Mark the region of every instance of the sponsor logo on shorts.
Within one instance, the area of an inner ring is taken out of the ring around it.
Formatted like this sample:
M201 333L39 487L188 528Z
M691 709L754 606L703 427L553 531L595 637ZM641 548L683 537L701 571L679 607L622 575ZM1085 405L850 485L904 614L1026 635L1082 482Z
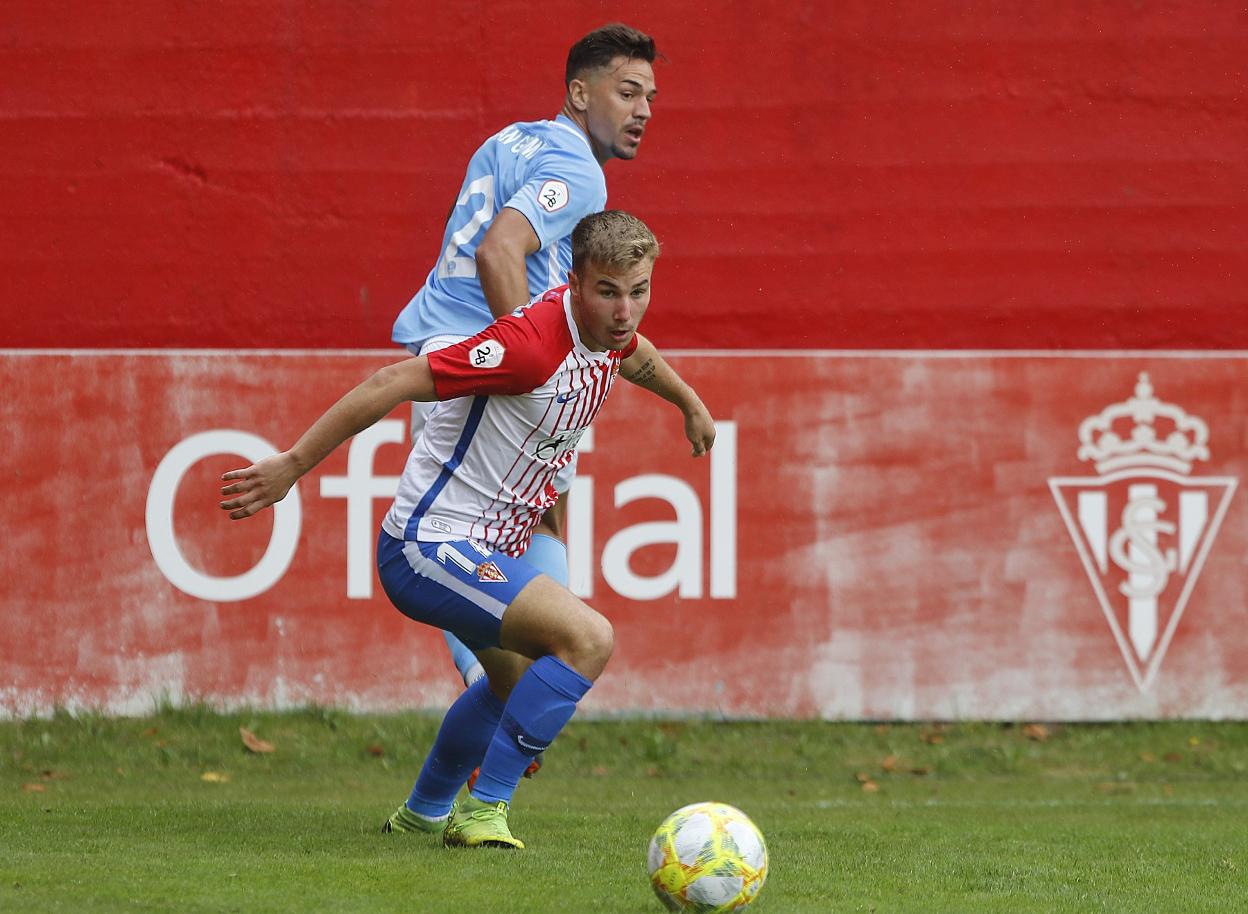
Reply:
M558 180L548 180L541 187L537 193L537 200L542 209L549 213L553 213L565 207L569 201L569 189L565 182Z
M505 355L505 347L496 340L487 340L480 343L472 349L469 355L470 364L477 368L484 369L494 368L500 365Z
M556 396L556 402L563 404L578 399L582 392L583 391L579 390L569 391L561 393Z
M476 570L476 574L479 581L484 582L506 583L508 579L499 567L492 561L486 561L477 565Z

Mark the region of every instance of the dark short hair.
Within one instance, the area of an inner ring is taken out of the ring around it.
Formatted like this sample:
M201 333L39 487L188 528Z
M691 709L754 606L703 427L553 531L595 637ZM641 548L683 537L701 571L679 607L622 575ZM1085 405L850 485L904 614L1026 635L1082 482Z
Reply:
M588 70L604 68L616 58L622 56L628 59L640 59L650 63L654 62L658 52L653 38L643 32L621 23L610 23L588 33L574 44L569 51L565 71L565 86Z
M656 260L660 253L660 245L653 233L639 218L621 210L608 210L585 216L576 226L571 234L572 268L579 274L586 262L594 262L597 266L621 269L631 269L643 260Z

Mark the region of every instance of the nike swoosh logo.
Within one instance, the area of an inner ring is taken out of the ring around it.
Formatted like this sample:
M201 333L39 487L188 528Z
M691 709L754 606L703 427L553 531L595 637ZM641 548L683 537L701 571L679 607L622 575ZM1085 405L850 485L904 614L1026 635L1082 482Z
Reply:
M523 748L533 752L542 752L546 750L549 744L542 746L534 745L526 740L523 735L517 734L516 739L519 745Z
M568 392L557 395L556 402L561 403L566 403L576 399L580 396L581 391L577 390L577 391Z

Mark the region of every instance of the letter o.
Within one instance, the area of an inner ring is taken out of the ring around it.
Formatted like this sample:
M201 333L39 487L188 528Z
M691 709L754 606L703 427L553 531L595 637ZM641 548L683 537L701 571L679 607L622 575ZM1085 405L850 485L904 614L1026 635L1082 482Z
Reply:
M237 602L257 596L272 587L286 573L297 548L301 527L301 505L297 487L292 487L285 499L274 506L274 522L269 544L261 560L247 572L233 577L219 577L206 574L191 566L178 546L174 530L173 507L182 478L190 467L206 457L221 454L237 454L253 463L278 452L274 446L259 436L238 430L218 429L192 435L172 448L159 463L150 485L146 505L146 530L149 547L158 568L175 587L193 597L218 602Z

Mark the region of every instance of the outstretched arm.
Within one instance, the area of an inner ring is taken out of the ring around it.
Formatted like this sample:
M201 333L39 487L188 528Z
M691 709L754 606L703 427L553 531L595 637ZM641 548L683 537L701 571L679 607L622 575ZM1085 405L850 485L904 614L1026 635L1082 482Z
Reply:
M641 335L636 334L637 348L621 365L621 375L627 380L654 393L677 406L684 415L686 435L692 446L692 456L697 457L703 455L712 447L716 433L712 417L694 390L680 378L651 343Z
M345 440L377 422L401 402L409 400L429 401L437 398L427 358L414 357L381 369L344 396L321 416L289 450L266 458L249 467L224 473L222 480L230 483L221 489L221 496L232 496L218 505L236 520L251 516L282 499L297 480L315 466Z

